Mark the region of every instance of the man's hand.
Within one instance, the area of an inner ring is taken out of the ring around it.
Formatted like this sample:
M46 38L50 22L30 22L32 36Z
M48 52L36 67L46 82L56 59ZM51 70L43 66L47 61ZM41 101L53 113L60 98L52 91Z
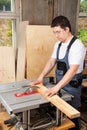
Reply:
M48 89L45 94L45 96L47 96L51 97L56 94L57 94L58 90L59 91L57 86L53 86L55 87L49 88Z
M38 79L35 80L30 83L31 86L38 85L36 84L41 84L42 83L43 85L43 79L38 78Z

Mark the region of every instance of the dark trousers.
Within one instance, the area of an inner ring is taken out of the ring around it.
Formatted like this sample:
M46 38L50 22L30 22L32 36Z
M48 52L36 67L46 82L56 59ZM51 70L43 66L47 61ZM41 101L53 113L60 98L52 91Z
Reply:
M68 130L81 130L81 123L80 118L75 118L70 120L75 123L75 127Z

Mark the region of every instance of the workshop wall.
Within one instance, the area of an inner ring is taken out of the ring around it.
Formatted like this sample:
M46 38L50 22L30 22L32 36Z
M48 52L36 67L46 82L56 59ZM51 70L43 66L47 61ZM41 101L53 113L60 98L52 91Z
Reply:
M21 12L22 16L21 17L24 22L25 20L29 21L30 24L41 25L49 25L54 17L58 15L64 15L68 17L72 25L72 30L73 34L77 34L78 21L79 7L80 0L33 0L35 1L29 0L22 0L21 5Z
M18 15L19 13L20 19L20 23L22 22L29 21L29 25L41 25L39 26L47 25L49 26L51 22L54 17L60 15L64 15L68 17L72 25L72 30L73 34L77 34L78 21L79 9L79 4L80 0L73 0L75 1L69 0L34 0L35 1L29 0L20 0L20 4L18 0L16 0L16 10ZM21 38L18 39L20 39L22 39L24 36L28 38L26 43L24 44L23 40L20 41L20 40L18 42L18 56L20 57L19 55L19 50L20 50L23 50L23 53L20 53L22 55L20 59L19 57L17 60L18 60L17 63L19 64L17 67L17 80L20 80L26 77L26 78L31 79L29 78L34 78L38 76L42 69L48 59L48 58L51 54L53 48L53 45L55 44L55 40L52 44L52 46L49 46L49 50L47 50L47 44L48 44L45 39L48 35L47 33L46 35L47 27L44 31L44 34L46 34L42 39L41 40L43 39L43 41L42 40L40 45L40 37L38 40L38 44L37 45L35 35L37 34L37 30L36 33L34 36L33 35L30 28L29 28L30 33L25 34L26 27L22 30L20 26L19 26L21 31L19 31L19 37L20 37L21 34ZM36 57L38 59L37 55L41 54L39 55L40 55L41 59L39 67L37 64L38 70L38 72L35 71L37 71L37 67L36 69L35 66L36 63L34 64L33 60L29 61L34 58L32 57L33 55L35 60ZM25 59L25 56L26 58L25 65L20 63L25 60ZM21 67L20 66L26 67L28 69L21 69ZM31 36L32 33L33 39L33 41L30 40L32 39L29 39ZM45 58L42 54L46 54L47 55ZM18 72L22 72L20 71L23 70L23 72L22 74ZM19 48L20 44L21 43L22 44L20 48L20 49ZM45 40L45 43L43 43L44 39ZM38 32L41 34L42 34L42 32ZM27 48L26 49L26 45L27 43ZM35 50L36 56L34 53ZM28 55L26 56L25 55L26 53ZM35 31L35 27L33 30ZM23 57L24 57L24 59L22 59ZM41 60L44 59L43 61ZM50 39L49 37L48 39ZM28 44L29 42L29 46ZM33 45L33 49L32 47ZM51 51L49 51L50 49ZM23 55L24 53L24 56ZM44 57L41 57L42 56Z

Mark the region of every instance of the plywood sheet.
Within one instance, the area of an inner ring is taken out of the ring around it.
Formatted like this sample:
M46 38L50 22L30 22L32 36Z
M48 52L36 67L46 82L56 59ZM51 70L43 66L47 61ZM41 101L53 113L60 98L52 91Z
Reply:
M6 47L2 46L4 47L0 47L0 83L6 83L15 81L15 62L14 49L11 47Z
M52 31L50 26L48 26L42 25L44 26L36 25L28 25L27 28L27 35L26 33L27 41L27 79L30 79L37 78L43 69L45 65L50 57L53 50L54 45L57 40L57 39L54 35ZM48 75L50 76L54 76L55 74L55 70L54 70Z
M18 45L18 49L17 62L17 66L16 79L18 81L26 79L25 78L25 71L26 57L26 26L28 25L28 21L22 21L24 22L20 22L19 29Z
M80 112L78 111L74 108L61 98L59 96L55 95L51 97L47 96L45 96L45 94L47 90L47 88L41 84L38 84L39 89L38 87L38 92L49 101L53 104L66 115L71 119L75 118L80 116Z

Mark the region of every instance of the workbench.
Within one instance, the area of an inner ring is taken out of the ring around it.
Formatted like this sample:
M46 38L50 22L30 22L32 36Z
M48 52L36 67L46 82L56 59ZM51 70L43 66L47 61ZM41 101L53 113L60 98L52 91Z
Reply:
M24 81L19 81L5 84L1 84L0 87L0 98L1 102L4 106L6 110L9 114L9 115L14 114L21 112L23 113L23 120L24 122L28 122L29 125L30 123L30 110L34 109L39 108L41 104L49 103L48 102L48 101L38 93L27 96L20 97L16 97L14 94L17 92L20 92L22 90L22 86L25 86L29 84L29 82L32 82L29 80L22 80ZM63 94L62 99L64 99L66 101L72 100L72 96L68 94L64 91L61 92L63 93L62 96ZM28 127L28 130L30 130L30 127ZM52 85L47 85L50 86Z
M61 125L62 126L56 127L55 126L55 130L69 130L67 129L75 127L75 125L72 121L67 118L65 121L64 119ZM0 130L8 130L10 128L2 122L4 122L4 120L9 119L9 117L8 113L4 111L5 112L0 112ZM15 128L10 129L13 130L15 130ZM48 129L51 130L53 130L53 128ZM3 118L2 119L2 117L3 117Z

